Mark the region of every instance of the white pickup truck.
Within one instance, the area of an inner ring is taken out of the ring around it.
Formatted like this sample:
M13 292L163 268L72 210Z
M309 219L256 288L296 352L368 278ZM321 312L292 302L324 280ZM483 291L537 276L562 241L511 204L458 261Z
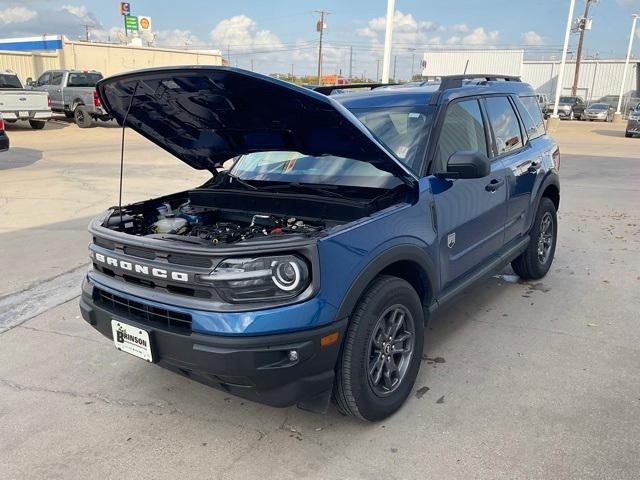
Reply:
M45 92L24 89L18 77L14 72L8 71L0 72L0 114L6 123L13 123L19 120L24 120L29 122L30 126L34 129L42 129L45 125L46 121L52 117L51 104L49 95Z

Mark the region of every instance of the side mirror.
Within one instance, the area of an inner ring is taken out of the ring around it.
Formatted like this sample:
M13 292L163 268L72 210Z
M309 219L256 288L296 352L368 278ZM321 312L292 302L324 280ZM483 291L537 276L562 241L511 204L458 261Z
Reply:
M482 178L488 176L491 171L491 162L485 154L475 151L460 151L452 154L449 158L447 164L447 170L444 176L448 178L467 179Z
M31 77L28 77L26 80L26 85L31 87L36 85L35 84L35 83Z

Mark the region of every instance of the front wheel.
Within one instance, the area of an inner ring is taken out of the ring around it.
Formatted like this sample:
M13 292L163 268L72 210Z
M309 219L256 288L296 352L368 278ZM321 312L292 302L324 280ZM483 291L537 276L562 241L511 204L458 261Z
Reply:
M542 197L531 232L530 241L525 251L510 263L515 273L525 280L539 279L545 276L552 264L555 252L557 237L557 215L554 203L548 197Z
M420 366L424 339L424 322L422 305L417 293L407 281L390 275L377 277L361 297L352 315L342 351L336 367L336 379L334 391L334 400L341 412L370 421L382 420L399 409L411 392Z
M629 131L625 132L625 137L628 138L632 137L633 135L633 133L631 132L627 132Z
M44 128L46 123L45 121L37 120L29 120L29 123L32 129L38 130Z

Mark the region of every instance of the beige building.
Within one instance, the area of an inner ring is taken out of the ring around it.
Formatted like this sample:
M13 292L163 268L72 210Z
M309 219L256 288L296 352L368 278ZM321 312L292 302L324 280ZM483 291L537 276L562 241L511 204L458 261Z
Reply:
M60 48L49 51L28 51L0 50L0 70L8 69L16 72L23 82L29 77L36 78L46 70L55 69L67 69L96 70L107 76L130 70L153 67L179 65L222 65L222 57L220 51L214 50L198 51L179 50L162 48L77 41L72 41L62 36L59 43Z

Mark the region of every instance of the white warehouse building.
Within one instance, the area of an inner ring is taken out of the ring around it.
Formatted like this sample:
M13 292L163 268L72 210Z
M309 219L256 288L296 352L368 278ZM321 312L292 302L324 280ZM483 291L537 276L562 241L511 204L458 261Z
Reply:
M423 58L423 76L430 79L453 74L472 73L501 74L521 77L523 81L531 84L537 93L546 94L550 99L554 98L560 66L560 60L524 60L524 50L509 50L487 49L485 50L437 50L425 52ZM577 94L589 101L599 99L606 96L619 96L625 60L615 60L582 59ZM637 97L640 93L640 60L634 59L630 63L624 90L625 97L632 96ZM575 61L566 61L562 93L570 94L575 72Z

